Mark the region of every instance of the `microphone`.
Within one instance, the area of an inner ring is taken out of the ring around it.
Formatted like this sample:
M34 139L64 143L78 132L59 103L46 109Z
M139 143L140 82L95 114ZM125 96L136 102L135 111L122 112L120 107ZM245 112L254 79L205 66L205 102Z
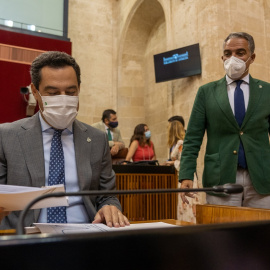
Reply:
M98 190L94 191L90 191L68 192L58 192L45 194L37 197L28 204L20 214L18 222L16 228L16 234L21 235L25 233L24 226L24 220L27 213L34 204L41 200L51 197L75 196L86 196L86 195L90 196L111 195L133 194L137 194L168 193L173 193L204 192L210 192L230 194L235 193L239 193L243 192L243 186L236 184L224 184L226 185L215 186L206 188L180 189L152 189L130 190L110 190L102 191Z
M218 186L213 186L213 188L215 191L216 192L223 192L227 194L231 194L244 192L243 191L243 186L239 184L233 184L229 183L227 184L226 184Z

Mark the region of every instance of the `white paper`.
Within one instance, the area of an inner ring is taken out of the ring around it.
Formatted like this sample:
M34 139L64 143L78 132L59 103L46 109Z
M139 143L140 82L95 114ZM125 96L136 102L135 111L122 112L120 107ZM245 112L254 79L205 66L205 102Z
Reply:
M54 223L56 224L48 223L34 223L34 225L42 232L40 233L61 234L85 233L108 232L120 231L131 230L151 229L162 228L170 228L178 226L162 222L155 222L153 223L144 223L132 224L128 226L116 228L113 227L111 228L103 224L70 224L72 223L66 224L62 224Z
M25 228L25 233L28 234L40 234L41 233L39 229L37 228L39 227L34 227L36 226L32 227L25 227L24 230Z
M39 196L44 195L48 193L61 192L65 192L64 185L58 185L45 187L41 188L31 187L18 186L8 185L0 185L0 207L2 207L7 211L15 211L22 210L34 199ZM57 197L47 198L40 201L35 204L31 209L37 209L50 207L63 206L68 206L68 199L64 196L62 197Z

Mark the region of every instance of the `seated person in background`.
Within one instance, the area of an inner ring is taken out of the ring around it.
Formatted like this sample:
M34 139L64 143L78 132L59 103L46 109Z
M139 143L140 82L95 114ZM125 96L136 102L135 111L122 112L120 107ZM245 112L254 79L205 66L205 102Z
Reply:
M117 116L115 111L111 109L108 109L103 112L102 119L102 121L92 124L92 126L102 131L106 132L108 136L108 140L110 148L110 151L112 156L116 155L119 151L125 147L124 143L122 139L120 131L117 127L118 125Z
M133 162L145 160L156 160L155 150L154 149L154 145L150 138L151 138L151 133L147 125L145 124L140 124L135 127L133 136L132 136L130 141L129 150L125 160L128 161L133 160Z
M168 141L167 143L171 151L170 152L170 160L166 162L166 165L174 165L177 170L178 171L179 171L180 165L180 159L182 148L183 142L185 135L185 131L183 126L181 122L176 120L169 122L168 131Z

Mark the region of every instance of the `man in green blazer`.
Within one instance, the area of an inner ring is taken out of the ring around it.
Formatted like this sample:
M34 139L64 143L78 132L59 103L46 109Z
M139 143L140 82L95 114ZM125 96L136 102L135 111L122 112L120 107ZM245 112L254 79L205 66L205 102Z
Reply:
M270 150L269 141L270 119L270 84L253 78L249 74L249 67L255 60L255 45L252 36L246 33L239 32L230 34L224 41L222 58L226 76L220 80L209 83L199 88L194 104L188 126L183 148L179 178L182 188L193 188L193 176L196 169L196 162L205 131L207 131L207 145L204 163L203 182L203 187L211 187L215 185L222 185L228 183L235 183L243 185L244 193L225 196L216 196L212 194L207 194L207 203L215 204L264 208L270 208ZM186 196L193 197L193 193L181 193L183 202L188 203ZM243 102L241 106L236 96L238 92L242 96ZM238 122L239 112L243 106L242 120Z

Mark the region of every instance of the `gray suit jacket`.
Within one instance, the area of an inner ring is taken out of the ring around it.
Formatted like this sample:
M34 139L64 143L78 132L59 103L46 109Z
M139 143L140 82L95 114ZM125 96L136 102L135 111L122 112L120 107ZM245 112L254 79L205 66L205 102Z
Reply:
M125 147L124 144L124 143L121 136L120 130L118 128L115 128L111 129L113 133L113 141L109 141L109 146L111 147L113 146L113 142L121 142L123 145L124 146L119 149L123 149ZM91 125L91 126L96 128L102 131L107 133L103 122L101 121L96 123L95 123Z
M8 123L0 125L0 184L40 187L45 185L45 171L43 145L42 135L40 121L37 113L33 117L20 120L12 123ZM110 190L115 189L115 175L112 169L111 156L106 135L102 132L75 119L73 126L75 152L79 185L81 190ZM96 213L101 207L107 204L111 204L121 209L120 204L116 197L93 196L84 196L83 199L87 212L91 221L93 220ZM20 212L15 210L3 220L0 226L0 229L15 228ZM41 210L31 210L28 214L25 220L25 226L30 226L33 222L37 222Z

